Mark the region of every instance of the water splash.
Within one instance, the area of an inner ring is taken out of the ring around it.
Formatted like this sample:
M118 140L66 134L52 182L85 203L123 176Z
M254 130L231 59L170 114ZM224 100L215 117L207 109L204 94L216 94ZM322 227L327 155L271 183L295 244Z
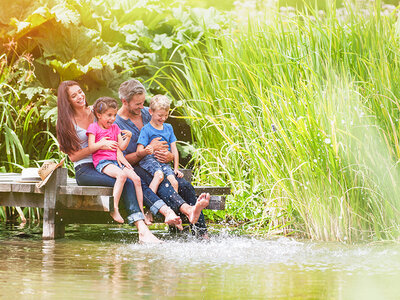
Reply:
M185 241L181 240L169 241L161 245L144 245L134 244L118 249L125 255L134 254L136 258L139 252L146 256L150 255L162 261L184 266L190 265L204 265L217 267L222 265L231 266L249 266L268 267L274 265L295 266L305 271L316 270L325 270L344 271L349 273L356 272L367 272L373 274L386 274L390 273L397 274L400 267L400 246L396 245L390 248L386 246L355 245L346 245L338 243L325 243L301 242L288 238L281 238L277 240L265 240L243 237L227 237L215 236L208 242L201 242L194 240Z

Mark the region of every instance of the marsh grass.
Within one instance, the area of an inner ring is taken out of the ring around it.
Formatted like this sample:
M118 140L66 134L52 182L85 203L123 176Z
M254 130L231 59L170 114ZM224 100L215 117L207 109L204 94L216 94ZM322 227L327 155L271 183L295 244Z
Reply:
M346 13L339 16L334 8L322 16L311 10L306 14L298 13L294 16L277 15L274 20L251 20L247 27L236 29L219 36L208 35L201 46L185 47L184 65L175 65L163 73L175 82L178 108L191 126L196 148L193 154L197 181L231 186L233 193L227 204L227 219L246 221L247 229L264 234L296 232L313 239L346 241L379 239L398 239L400 231L399 166L399 87L398 83L400 66L398 53L399 41L399 23L394 13L382 17L379 2L368 13L359 11L353 6L348 6Z

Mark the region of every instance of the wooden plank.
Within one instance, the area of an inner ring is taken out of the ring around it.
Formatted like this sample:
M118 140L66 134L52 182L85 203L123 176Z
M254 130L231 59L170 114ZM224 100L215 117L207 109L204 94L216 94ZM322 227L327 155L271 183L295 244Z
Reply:
M208 193L211 195L228 195L232 192L231 191L230 187L226 187L208 186L194 186L195 190L197 195L200 195L202 193Z
M211 195L209 205L204 209L215 210L225 210L225 196L219 196Z
M12 191L12 187L11 183L0 183L0 192L10 192Z
M22 207L34 207L43 208L44 206L44 198L43 194L20 193L10 192L6 193L2 192L0 194L0 206L8 206L13 207L17 206Z
M7 192L26 193L38 193L43 194L45 190L37 188L35 183L0 183L0 192Z
M38 193L43 194L44 192L44 188L41 189L37 188L36 183L13 183L11 184L12 188L12 192L31 193Z
M14 177L19 176L22 174L20 173L0 173L0 177L9 177L16 176Z
M73 195L92 196L112 196L113 189L112 187L96 186L84 186L64 185L59 187L58 193L61 195Z
M83 210L96 211L110 212L113 206L113 197L105 196L93 196L71 195L62 195L57 203L57 208L60 209Z

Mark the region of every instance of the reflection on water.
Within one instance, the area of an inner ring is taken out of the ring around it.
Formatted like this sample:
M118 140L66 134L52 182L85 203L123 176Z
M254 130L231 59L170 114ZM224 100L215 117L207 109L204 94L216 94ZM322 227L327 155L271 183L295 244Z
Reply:
M179 240L161 231L156 234L167 241L161 245L137 245L137 233L129 228L98 226L74 226L68 228L67 238L55 241L42 241L36 233L17 234L13 231L0 235L0 299L134 299L240 299L275 298L322 299L397 299L400 294L400 244L346 245L335 243L319 243L282 238L275 240L264 240L245 237L213 236L210 242L200 242L186 236Z

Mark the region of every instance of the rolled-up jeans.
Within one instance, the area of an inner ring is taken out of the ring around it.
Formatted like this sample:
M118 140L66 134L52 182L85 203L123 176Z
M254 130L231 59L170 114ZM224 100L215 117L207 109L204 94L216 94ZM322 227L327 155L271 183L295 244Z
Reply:
M151 182L153 178L148 172L139 166L135 166L134 169L137 175L141 178L144 197L144 199L152 199L152 203L158 203L154 200L159 199L163 204L167 204L177 215L183 216L179 209L185 203L186 203L192 206L196 205L197 199L194 188L191 183L182 178L176 178L178 182L179 186L178 190L179 194L175 191L169 181L165 178L159 186L157 193L158 195L154 194L152 190L148 186ZM194 234L204 235L207 231L207 228L204 216L202 212L197 223L191 226L193 235ZM157 205L159 208L163 205L159 206L161 203ZM151 212L155 215L153 211Z
M116 179L105 174L101 173L97 171L92 163L85 163L78 165L75 169L75 174L76 180L78 185L97 186L106 186L113 187L115 183ZM134 225L135 221L144 220L143 212L142 214L137 200L135 188L133 182L129 179L127 179L124 185L124 187L121 195L124 201L125 207L128 214L127 218L129 225Z

